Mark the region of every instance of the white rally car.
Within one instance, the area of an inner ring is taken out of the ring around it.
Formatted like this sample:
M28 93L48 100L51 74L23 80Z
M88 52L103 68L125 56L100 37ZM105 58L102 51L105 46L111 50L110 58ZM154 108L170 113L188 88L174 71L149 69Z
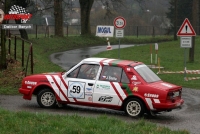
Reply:
M42 107L48 108L53 107L57 104L71 104L106 108L118 110L124 110L128 115L133 117L142 115L145 113L155 113L163 111L170 111L181 106L184 102L181 97L182 91L182 87L169 83L163 81L150 69L146 65L141 62L122 60L103 58L88 58L83 60L68 71L63 73L60 72L56 73L47 73L31 75L26 77L22 80L22 85L18 92L23 93L23 98L28 100L32 100L32 95L36 95L38 104Z

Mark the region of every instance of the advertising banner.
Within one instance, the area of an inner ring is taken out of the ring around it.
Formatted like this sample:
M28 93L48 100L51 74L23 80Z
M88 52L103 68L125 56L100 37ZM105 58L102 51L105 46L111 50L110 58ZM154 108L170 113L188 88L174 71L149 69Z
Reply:
M114 26L106 26L98 25L96 29L96 36L103 37L113 37L114 33Z

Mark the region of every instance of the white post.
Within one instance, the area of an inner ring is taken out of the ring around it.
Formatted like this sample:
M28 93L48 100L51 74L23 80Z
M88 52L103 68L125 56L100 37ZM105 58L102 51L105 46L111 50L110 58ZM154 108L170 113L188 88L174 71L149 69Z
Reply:
M107 38L107 44L108 42L107 50L111 50L112 48L109 41L109 38Z
M157 64L157 59L158 49L158 45L159 44L155 43L155 48L156 52L155 59L155 64Z
M150 50L151 60L151 66L152 64L152 43L150 46Z

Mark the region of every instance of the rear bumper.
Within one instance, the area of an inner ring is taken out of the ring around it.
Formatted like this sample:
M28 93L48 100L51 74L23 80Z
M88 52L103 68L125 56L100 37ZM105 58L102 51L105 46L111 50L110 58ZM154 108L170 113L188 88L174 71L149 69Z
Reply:
M178 108L180 108L184 102L184 100L182 99L178 99L180 100L176 100L173 104L173 102L161 103L154 103L153 106L155 110L161 111L170 110Z
M23 93L23 98L29 100L31 100L32 97L31 90L25 89L20 88L19 91L22 95Z

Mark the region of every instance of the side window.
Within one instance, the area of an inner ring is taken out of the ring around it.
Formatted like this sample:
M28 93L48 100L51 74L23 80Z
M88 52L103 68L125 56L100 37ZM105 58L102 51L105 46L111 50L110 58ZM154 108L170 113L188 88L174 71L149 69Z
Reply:
M118 67L110 66L103 66L103 67L99 80L105 81L120 82L122 72L122 68Z
M123 70L121 82L124 83L130 83L130 82L125 72L123 71L125 70Z
M74 78L76 78L79 70L81 68L79 67L77 68L67 75L67 77Z
M99 69L99 65L93 64L82 64L80 68L80 72L79 70L77 78L86 79L96 79L96 75L97 75Z
M71 73L66 76L72 78L88 79L95 79L99 69L99 65L93 64L83 64L77 68L71 72Z

